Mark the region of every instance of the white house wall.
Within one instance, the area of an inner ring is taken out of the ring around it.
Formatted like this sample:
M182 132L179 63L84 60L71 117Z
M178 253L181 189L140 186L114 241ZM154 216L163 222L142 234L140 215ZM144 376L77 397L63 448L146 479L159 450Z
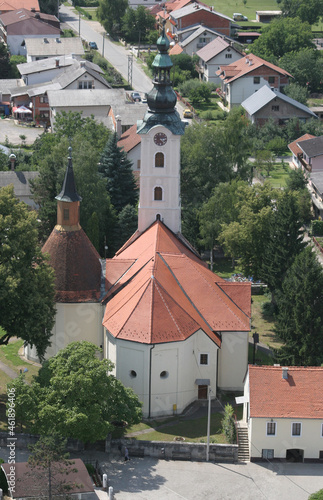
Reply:
M211 59L206 63L207 67L204 71L204 80L214 83L218 86L221 86L221 80L215 73L220 70L220 66L228 65L233 63L242 58L243 56L237 52L231 47L229 50L227 49L222 52ZM232 56L231 58L225 57L231 54ZM202 62L200 58L200 65Z
M48 359L57 354L58 351L64 348L73 341L88 341L94 343L99 347L103 345L103 328L102 324L103 308L100 303L79 303L81 304L56 303L56 313L55 324L52 332L51 345L46 351L45 358ZM33 360L38 361L35 348L31 349L28 345L26 349L27 358Z
M91 117L93 114L95 119L100 118L100 117L105 118L108 116L110 109L110 105L84 106L84 107L76 106L63 106L51 107L50 114L50 119L52 131L54 131L55 125L55 119L57 114L63 112L69 113L69 111L74 112L79 111L77 112L82 112L82 118ZM82 92L82 89L77 91Z
M219 352L218 387L223 390L243 390L244 384L244 378L246 374L248 365L248 332L222 332L222 339L221 348Z
M173 414L176 408L177 413L181 413L190 403L198 398L198 385L194 382L198 379L210 379L212 393L212 397L216 397L217 355L217 346L201 330L185 341L151 345L115 339L107 332L106 339L107 343L106 354L108 358L116 364L115 375L124 385L133 389L143 403L143 410L144 416L157 416ZM208 354L208 365L199 365L200 354Z
M132 170L137 171L135 170L140 170L141 149L141 144L139 142L133 149L127 153L127 157L132 163Z
M323 442L322 431L323 419L307 419L273 418L273 422L276 422L276 436L267 436L267 422L271 422L271 418L251 418L249 424L250 457L255 458L262 458L262 449L270 449L274 450L274 458L279 458L286 459L286 449L299 449L304 450L304 459L319 459L319 452L323 450ZM301 436L298 437L292 436L292 423L302 423L301 430Z
M43 34L41 35L30 34L29 36L27 35L8 35L7 38L7 42L9 50L12 56L13 55L19 55L26 56L26 48L24 44L22 47L22 44L26 38L37 38L44 39L44 37L49 38L57 38L58 34L46 35Z
M254 76L246 77L240 78L231 83L227 85L228 91L230 87L229 96L227 93L227 100L231 109L231 107L240 105L244 100L251 96L254 92L258 91L261 87L265 85L269 86L268 82L264 78L260 77L260 82L257 84L254 83Z
M30 85L42 83L51 81L56 77L63 73L65 70L66 72L67 67L56 67L46 71L40 71L35 73L31 73L27 75L23 75L26 85Z

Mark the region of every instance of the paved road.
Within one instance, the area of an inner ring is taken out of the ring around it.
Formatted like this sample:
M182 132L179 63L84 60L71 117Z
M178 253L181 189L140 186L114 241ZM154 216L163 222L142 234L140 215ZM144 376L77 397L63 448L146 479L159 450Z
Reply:
M60 8L60 16L61 22L66 23L78 33L80 28L80 36L87 41L95 41L97 44L99 53L102 55L104 46L104 56L121 74L128 82L128 56L131 54L130 51L121 46L115 44L105 37L103 47L103 36L104 30L100 23L81 19L79 25L79 18L72 12L72 8L61 5ZM149 92L152 87L151 79L147 77L134 57L133 60L132 87L139 92Z
M10 143L16 146L21 146L22 142L20 135L26 135L26 144L33 144L36 138L43 133L43 128L39 128L29 127L17 125L16 120L11 119L0 119L0 143L5 143L7 137Z
M98 460L104 473L108 475L109 486L114 487L114 500L242 500L307 500L310 493L317 491L323 487L323 464L292 464L288 463L260 464L251 463L235 464L175 461L168 461L145 458L134 458L125 464L120 456L110 458L104 452L85 452L76 454L71 454L71 458L81 458L85 463L89 460ZM25 461L29 455L27 451L17 449L17 461ZM0 448L0 457L7 461L8 453L7 448Z

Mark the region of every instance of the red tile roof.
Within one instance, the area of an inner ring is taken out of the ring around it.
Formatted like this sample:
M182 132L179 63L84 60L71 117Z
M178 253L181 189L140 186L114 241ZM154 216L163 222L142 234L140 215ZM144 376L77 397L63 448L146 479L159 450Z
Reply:
M9 1L4 1L0 2L0 12L4 12L3 13L23 8L28 10L31 11L31 9L36 9L34 10L38 12L40 11L39 4L38 0L7 0Z
M27 462L17 462L15 465L15 487L12 493L12 498L17 498L24 499L37 497L42 493L48 489L48 478L43 469L39 468L31 468ZM53 463L52 472L55 484L59 483L63 484L65 483L70 486L69 493L76 496L82 493L90 493L94 494L94 490L91 478L88 473L86 467L81 459L69 460L70 466L60 465L55 467ZM7 478L10 474L10 464L5 463L1 466L5 472ZM65 467L69 473L62 472Z
M249 366L250 402L250 417L277 418L316 418L323 419L323 367L288 367L288 377L285 381L282 376L282 367L264 366Z
M275 65L270 63L259 57L252 54L248 54L248 55L229 65L220 66L220 70L217 71L216 74L221 76L219 77L226 82L232 82L237 79L242 77L256 70L262 66L265 66L270 69L284 76L292 77L286 70L285 70Z
M297 144L298 143L302 142L302 141L314 138L316 136L306 133L288 145L288 147L292 153L296 156L302 153L302 151Z
M132 126L122 134L117 144L119 146L117 147L122 147L127 153L130 151L141 142L141 137L137 132L137 124L135 124Z
M82 229L74 231L64 231L59 229L60 226L56 226L49 237L42 249L43 253L48 253L50 257L50 263L54 270L55 274L55 286L56 294L55 298L56 302L70 303L87 302L95 302L99 300L101 283L101 267L99 255L94 247Z
M169 51L169 55L177 55L182 53L183 51L182 47L178 44L178 43L174 45Z
M141 235L138 231L116 256L107 262L107 282L112 283L115 279L115 284L108 292L106 298L107 304L103 324L114 337L149 344L184 340L201 328L218 346L221 342L215 332L230 331L249 331L250 315L251 289L250 283L234 283L230 284L210 271L200 258L161 222L157 221ZM129 265L126 271L127 261Z

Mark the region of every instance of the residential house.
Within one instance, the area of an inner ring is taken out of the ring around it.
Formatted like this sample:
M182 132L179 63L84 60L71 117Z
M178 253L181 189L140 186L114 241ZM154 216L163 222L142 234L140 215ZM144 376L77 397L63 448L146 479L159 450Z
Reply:
M199 50L207 45L215 39L221 36L223 38L225 37L215 30L201 25L198 25L182 31L175 36L179 41L170 51L170 55L173 55L175 47L178 45L180 46L182 52L191 56L196 54ZM229 44L230 43L230 39L228 39ZM233 39L231 41L233 44Z
M176 34L177 31L185 29L185 28L199 24L202 24L206 27L211 28L226 36L232 36L233 20L230 18L220 13L213 10L213 8L199 3L192 3L180 9L172 11L169 15L171 20L175 21L175 26L171 27L173 28L172 33Z
M31 192L31 186L30 182L37 178L40 172L32 171L19 171L12 170L8 171L0 171L0 188L10 185L13 185L14 191L15 196L21 201L25 202L29 206L34 209L38 208L36 204L33 199L33 196Z
M82 117L90 117L93 115L96 120L111 129L113 128L111 104L111 99L114 94L120 96L119 90L105 89L83 89L80 93L72 89L60 90L49 90L47 93L48 99L48 103L50 110L50 123L53 132L55 129L55 123L56 115L61 112L82 112Z
M44 78L44 74L48 73L54 75L55 70L59 74L50 81L39 83L35 83L14 89L12 89L11 96L14 107L25 106L32 110L32 119L37 122L42 122L49 123L50 117L49 111L48 91L72 90L97 89L110 89L108 82L101 76L102 70L96 65L90 62L82 60L83 61L74 60L73 64L69 66L60 75L60 68L56 66L44 72L40 72L32 80ZM32 72L38 64L42 66L43 61L27 63L30 73L24 75L29 80L36 75ZM46 69L48 69L47 63L45 63Z
M249 366L244 388L244 412L243 419L248 425L250 452L251 461L277 459L291 461L318 461L323 460L323 367L282 367L278 365L270 366Z
M152 15L155 15L156 19L157 27L161 30L164 28L168 37L172 33L173 29L173 26L175 26L175 21L171 19L170 14L172 11L177 10L181 8L194 2L194 0L171 0L157 5L149 9Z
M55 57L68 56L72 54L75 59L81 59L85 54L81 38L79 37L64 38L43 36L41 39L32 37L27 38L25 42L26 44L26 53L27 63L43 59Z
M220 67L220 69L217 73L221 80L221 95L228 108L239 105L251 95L265 85L269 85L273 89L277 89L281 91L289 82L291 75L286 71L276 66L253 54L248 54L232 64Z
M38 0L0 0L0 10L1 14L17 10L22 8L32 12L40 12L39 4Z
M92 69L97 73L104 74L103 70L97 65L86 60L79 61L73 54L70 54L66 56L57 56L26 63L18 64L17 68L26 86L29 85L39 84L52 81L67 70L73 68L78 70L83 62L83 67Z
M293 162L295 166L302 169L308 181L307 187L311 196L313 210L316 217L323 217L323 136L316 137L309 134L305 134L290 144L288 146L293 155Z
M138 213L138 229L112 259L105 260L101 268L99 256L85 245L85 235L79 227L79 198L72 177L72 161L70 157L62 192L58 196L58 223L42 250L50 253L50 261L56 271L57 317L50 353L76 339L88 339L103 347L104 356L114 362L114 373L127 387L132 387L142 401L144 416L168 415L179 412L196 399L206 399L210 390L214 399L218 387L224 390L242 390L247 364L250 323L251 283L228 282L211 272L193 247L181 234L180 171L180 141L186 127L175 108L177 100L170 81L171 60L168 54L169 43L164 30L157 43L159 53L154 62L157 73L152 90L147 94L148 109L136 127L141 139L140 194ZM102 332L101 319L100 308L105 307ZM28 345L26 352L29 357L36 357Z
M82 460L80 459L74 459L64 464L60 465L59 470L52 468L52 481L53 489L55 489L55 484L65 484L69 485L68 490L69 497L74 500L97 500L97 496L95 492L91 478ZM14 485L9 494L9 498L20 500L37 500L41 497L43 498L47 496L48 488L48 476L43 473L44 469L40 467L33 468L26 462L16 462L14 465L15 476ZM8 463L4 463L1 466L9 485L12 478L12 466Z
M60 23L56 16L36 12L32 12L22 8L22 9L17 10L0 15L0 35L8 46L11 55L22 55L26 56L26 52L25 41L29 38L37 38L39 44L39 38L47 37L45 38L60 38Z
M19 84L20 86L25 85L23 81L19 79L7 79L3 80L0 80L0 115L9 116L11 107L10 103L11 99L11 88L16 88Z
M317 116L306 106L280 92L277 90L272 90L268 85L264 85L261 89L250 96L244 101L241 104L246 111L248 118L257 125L264 125L270 118L280 125L285 125L291 118L296 118L303 123L313 118L317 119Z
M219 36L202 48L196 53L199 58L199 70L200 78L206 81L211 82L217 85L221 84L220 77L216 74L220 69L220 67L226 64L231 64L243 57L243 54L234 47L233 43L228 41Z

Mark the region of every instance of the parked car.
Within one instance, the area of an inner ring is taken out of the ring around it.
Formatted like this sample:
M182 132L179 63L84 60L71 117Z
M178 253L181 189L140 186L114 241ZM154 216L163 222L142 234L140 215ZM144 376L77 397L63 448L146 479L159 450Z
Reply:
M134 101L141 102L141 97L139 93L140 92L133 92L132 91L131 96Z
M90 41L89 44L90 49L92 49L97 50L98 48L96 42L92 41Z
M233 20L236 21L248 21L248 18L240 13L234 13L233 16Z
M189 109L185 109L183 113L183 117L186 118L193 118L193 112Z

